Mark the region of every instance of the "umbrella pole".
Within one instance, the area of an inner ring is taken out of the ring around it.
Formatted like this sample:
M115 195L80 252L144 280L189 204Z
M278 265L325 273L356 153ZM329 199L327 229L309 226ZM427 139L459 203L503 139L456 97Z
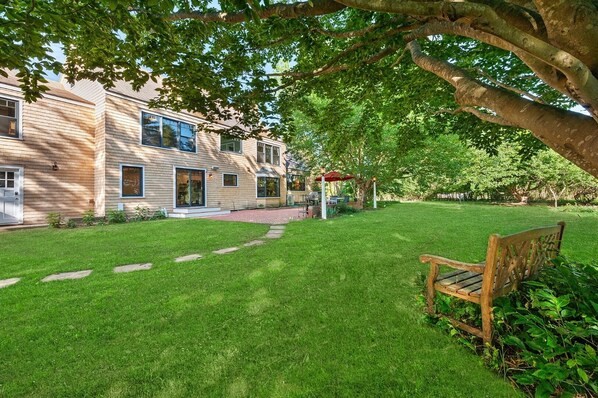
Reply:
M322 219L327 219L326 208L326 202L325 183L326 183L324 175L322 175L321 180L321 213Z
M373 185L373 208L376 209L377 209L377 195L376 184L376 180L374 180Z

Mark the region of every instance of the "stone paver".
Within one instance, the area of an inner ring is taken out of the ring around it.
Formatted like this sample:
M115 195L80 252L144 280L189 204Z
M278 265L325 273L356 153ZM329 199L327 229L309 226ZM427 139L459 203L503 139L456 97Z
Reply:
M273 239L277 239L281 237L282 237L282 231L278 231L274 230L276 231L269 231L265 236L265 238Z
M261 240L255 240L248 242L243 245L246 247L254 246L256 245L260 245L265 243L265 241Z
M237 247L229 247L231 248L226 248L218 250L213 251L214 254L225 254L234 252L240 249Z
M285 230L286 226L284 225L273 225L269 228L272 230Z
M20 278L9 278L11 279L0 280L0 289L3 288L13 285L17 283L22 279Z
M114 267L113 272L118 273L124 273L138 271L143 270L147 270L151 269L152 265L152 263L145 263L141 264L132 264Z
M185 262L197 260L202 258L203 256L199 254L190 254L192 255L188 255L176 258L175 261L175 262L179 263L180 262Z
M88 276L92 273L92 270L83 270L81 271L69 272L53 274L46 277L42 279L42 282L48 282L60 280L82 279Z

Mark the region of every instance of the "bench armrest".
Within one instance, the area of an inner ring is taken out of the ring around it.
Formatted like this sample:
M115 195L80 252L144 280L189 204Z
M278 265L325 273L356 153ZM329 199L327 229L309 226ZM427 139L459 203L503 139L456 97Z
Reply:
M477 263L478 264L461 262L438 256L426 254L420 255L420 261L423 263L429 263L433 265L445 265L457 269L474 272L483 273L485 266L485 262Z

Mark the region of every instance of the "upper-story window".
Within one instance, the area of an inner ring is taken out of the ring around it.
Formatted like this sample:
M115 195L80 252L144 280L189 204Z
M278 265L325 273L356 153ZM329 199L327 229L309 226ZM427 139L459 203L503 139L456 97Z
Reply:
M20 138L19 125L19 102L14 100L9 99L0 97L0 136L4 136L14 138Z
M191 124L144 112L142 112L142 144L152 146L167 148L175 148L184 151L195 152L196 148L196 138L195 127Z
M242 141L240 138L224 134L220 135L220 147L221 151L233 152L240 154L242 153Z
M267 144L263 142L257 142L257 161L263 163L267 163L275 165L280 165L280 147L273 145Z

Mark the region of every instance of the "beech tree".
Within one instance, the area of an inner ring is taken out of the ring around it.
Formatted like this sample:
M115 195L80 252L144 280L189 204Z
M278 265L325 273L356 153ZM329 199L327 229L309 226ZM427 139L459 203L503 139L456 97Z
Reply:
M593 175L598 176L598 5L595 0L319 0L272 3L268 0L222 0L215 9L210 1L192 0L51 0L22 1L13 0L0 4L0 67L18 70L27 99L33 100L44 91L42 72L46 69L64 73L68 80L91 78L110 86L115 79L125 79L138 87L148 80L163 76L163 90L153 105L202 112L209 118L236 118L241 125L255 133L272 121L278 89L295 87L301 91L310 84L321 84L334 74L348 86L359 83L390 91L410 90L399 81L402 68L410 68L407 54L418 67L439 77L453 90L454 98L445 104L445 112L465 112L492 123L526 129L557 152ZM67 60L63 66L51 56L49 43L61 43ZM288 61L288 70L272 73L272 66ZM569 111L573 104L579 104L587 111L587 115Z

